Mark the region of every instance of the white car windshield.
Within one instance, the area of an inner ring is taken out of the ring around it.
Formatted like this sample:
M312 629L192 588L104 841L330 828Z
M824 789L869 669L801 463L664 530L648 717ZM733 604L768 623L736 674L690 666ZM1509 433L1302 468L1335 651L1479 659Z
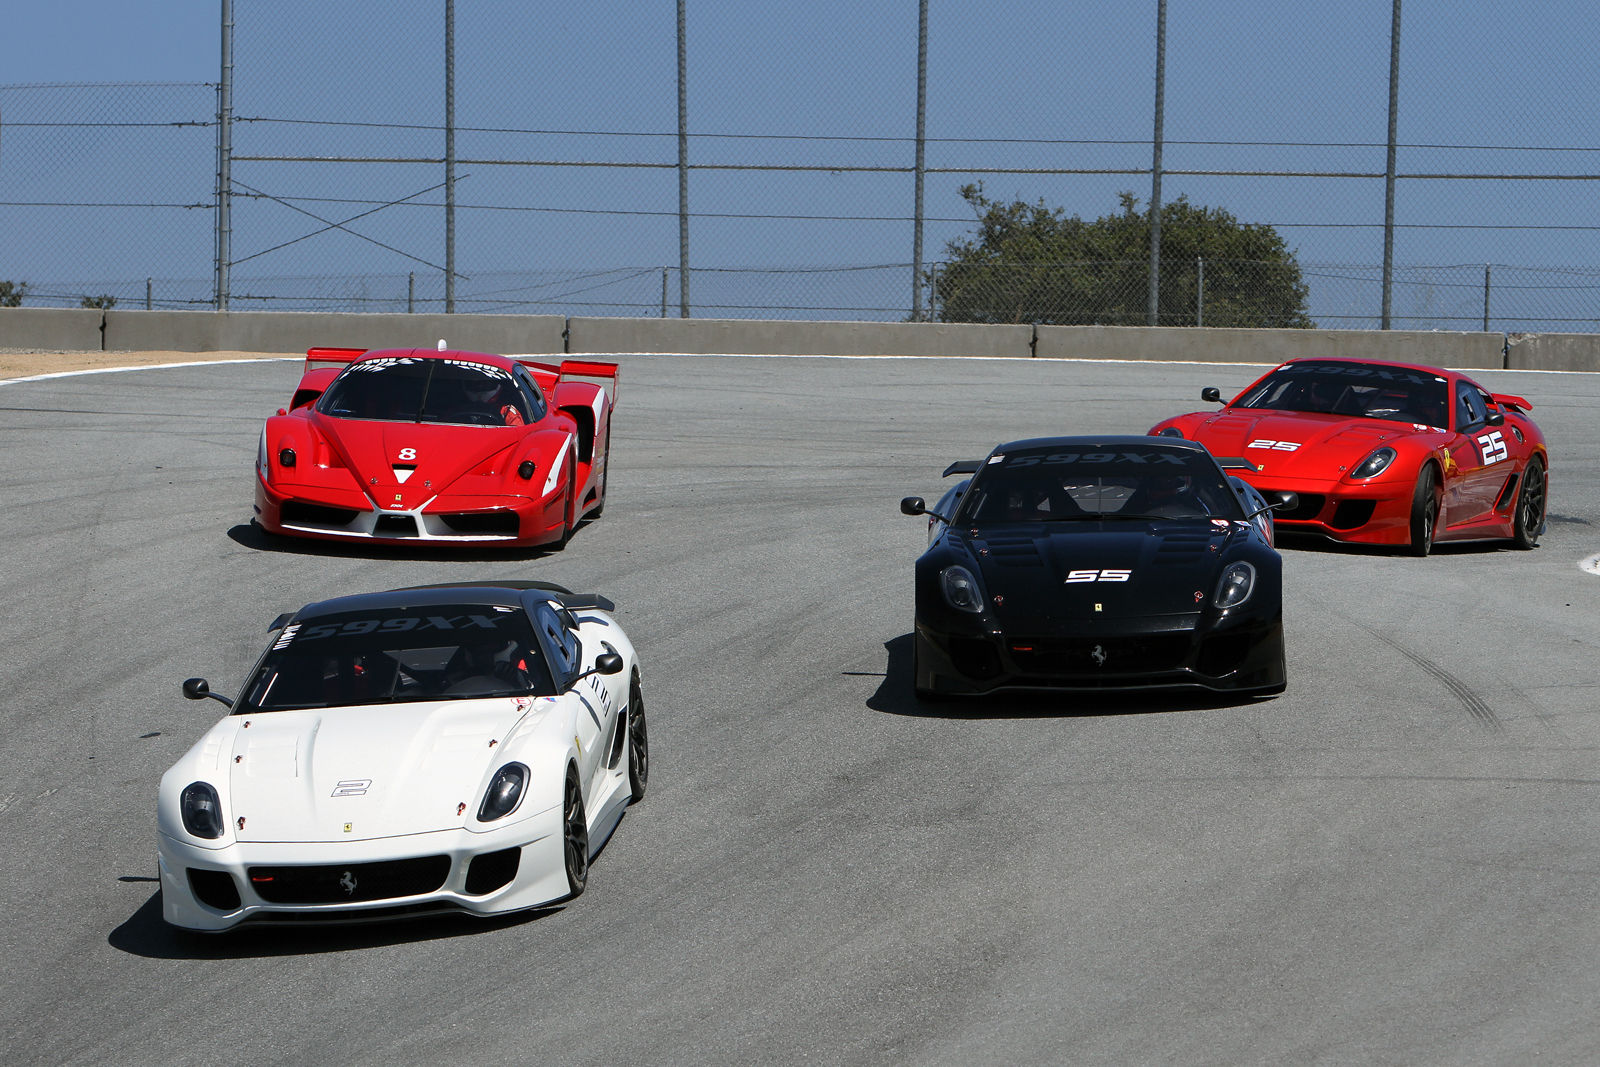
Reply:
M525 614L513 608L475 604L434 606L333 614L290 623L282 630L253 675L234 714L333 707L497 697L555 695L550 673Z

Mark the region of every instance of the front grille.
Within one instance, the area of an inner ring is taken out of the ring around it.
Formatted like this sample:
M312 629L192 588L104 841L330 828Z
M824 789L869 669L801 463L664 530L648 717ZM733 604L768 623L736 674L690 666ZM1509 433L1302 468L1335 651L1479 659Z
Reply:
M1325 495L1313 493L1299 493L1296 507L1292 509L1279 509L1273 512L1275 520L1302 521L1313 521L1318 517L1325 504Z
M1375 509L1375 501L1367 500L1347 500L1338 503L1329 524L1333 528L1343 530L1355 529L1369 522Z
M442 887L450 869L449 856L437 855L410 859L341 865L250 867L247 874L253 890L265 902L287 904L318 904L360 902L414 896L436 891Z
M514 847L476 856L471 861L467 874L465 890L467 894L475 896L486 895L510 883L515 877L520 866L521 848Z
M380 514L375 523L374 532L377 536L394 537L416 537L418 533L417 523L412 515Z
M439 514L438 518L455 533L466 535L515 537L520 529L516 513L506 510L486 512L448 513Z
M1182 667L1191 645L1191 636L1186 633L1097 638L1093 637L1014 639L1010 642L1011 655L1020 670L1029 674L1071 676L1121 675L1172 670Z
M339 508L297 501L286 501L281 507L281 521L288 524L335 527L347 527L360 512L352 509Z
M207 906L225 912L237 910L241 905L240 893L232 875L224 871L190 868L188 872L188 879L191 890L196 898Z

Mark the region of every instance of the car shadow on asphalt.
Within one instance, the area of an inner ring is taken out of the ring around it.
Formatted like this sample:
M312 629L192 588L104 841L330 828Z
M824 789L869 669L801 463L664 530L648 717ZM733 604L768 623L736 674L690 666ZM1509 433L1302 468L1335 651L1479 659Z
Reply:
M254 523L240 523L227 530L227 537L243 547L264 552L333 558L431 562L445 560L471 562L505 562L538 559L559 554L562 550L553 546L523 547L470 547L448 542L410 546L379 545L289 537L267 533ZM592 519L586 519L575 528L573 536L577 536Z
M107 939L109 946L131 955L154 959L217 960L325 954L369 949L399 944L477 936L533 922L565 910L561 904L498 916L484 917L448 914L365 923L331 923L302 926L245 926L219 934L193 932L170 926L162 917L161 895L158 889L135 914L114 929ZM149 877L123 880L152 881Z
M888 659L882 683L866 703L873 711L910 717L975 720L1084 717L1192 712L1251 706L1272 698L1233 694L1217 694L1199 690L1165 690L1146 692L1009 692L987 696L928 700L918 698L913 691L912 647L914 635L907 633L884 643Z

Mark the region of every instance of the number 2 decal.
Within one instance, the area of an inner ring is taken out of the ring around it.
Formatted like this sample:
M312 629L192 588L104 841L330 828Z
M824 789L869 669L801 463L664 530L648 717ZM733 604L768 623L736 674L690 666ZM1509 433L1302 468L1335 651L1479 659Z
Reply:
M408 447L400 449L397 455L397 459L401 461L412 461L416 459L417 455L416 449Z
M1501 432L1497 430L1480 436L1476 439L1479 444L1484 464L1489 465L1505 460L1509 454Z

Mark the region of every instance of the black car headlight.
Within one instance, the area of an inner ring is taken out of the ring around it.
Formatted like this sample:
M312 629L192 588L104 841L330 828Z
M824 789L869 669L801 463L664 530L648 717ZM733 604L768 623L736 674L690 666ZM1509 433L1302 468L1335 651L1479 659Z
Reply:
M965 566L953 565L945 568L941 573L940 582L943 594L948 604L958 610L973 613L982 612L982 596L975 577Z
M188 832L196 837L207 839L217 839L223 835L223 821L219 796L214 787L204 782L195 782L185 788L180 797L180 811L183 825Z
M1216 606L1220 608L1232 608L1244 603L1251 595L1255 579L1255 569L1251 563L1237 560L1226 568L1219 583L1215 601Z
M519 763L510 763L500 768L492 778L477 816L479 822L491 822L509 815L517 809L523 797L529 774L528 767Z
M1397 456L1395 449L1386 446L1377 449L1371 453L1359 464L1351 470L1349 477L1357 479L1364 479L1371 478L1383 472Z

